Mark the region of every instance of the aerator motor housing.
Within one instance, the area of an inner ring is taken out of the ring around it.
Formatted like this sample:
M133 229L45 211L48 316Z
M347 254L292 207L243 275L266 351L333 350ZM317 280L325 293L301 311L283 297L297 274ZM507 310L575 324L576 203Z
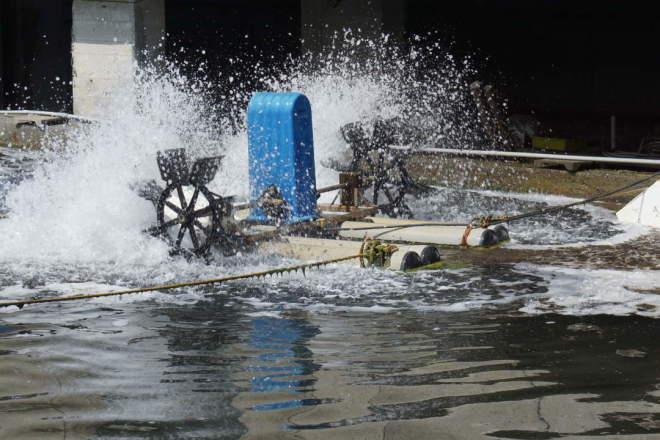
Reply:
M286 208L281 210L281 223L298 223L318 218L315 172L311 106L307 98L299 93L285 93L263 92L254 95L249 104L247 114L248 132L250 198L258 206L252 209L249 220L256 222L267 222L272 219L259 201L265 194L269 193L282 198L286 203Z

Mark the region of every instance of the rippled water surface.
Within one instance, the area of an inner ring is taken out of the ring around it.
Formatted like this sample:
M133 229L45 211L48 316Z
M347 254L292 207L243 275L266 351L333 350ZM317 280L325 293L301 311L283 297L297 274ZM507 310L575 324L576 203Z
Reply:
M169 306L151 301L106 305L44 308L3 317L0 359L2 394L0 404L2 438L494 438L534 439L541 438L657 438L660 434L660 386L656 320L631 317L510 316L498 306L471 312L429 312L402 310L383 313L349 312L320 313L293 307L283 310L259 310L246 301L223 295L193 304Z
M405 274L334 265L321 270L216 286L76 302L2 309L0 319L0 437L16 439L131 438L460 438L546 439L551 438L660 438L660 350L658 346L658 295L630 291L628 287L657 288L657 272L571 269L536 264L487 264ZM0 271L1 300L83 293L220 276L288 264L293 261L261 254L216 260L209 265L170 258L131 266L117 261L75 262L6 259ZM572 241L606 240L623 232L607 214L592 207L578 215L604 226L600 236L573 234ZM515 243L535 242L532 225L511 231ZM544 202L515 201L512 195L496 195L499 200L524 209ZM445 190L429 200L428 207L454 196ZM469 197L493 198L493 194L465 194ZM418 214L432 217L430 208Z

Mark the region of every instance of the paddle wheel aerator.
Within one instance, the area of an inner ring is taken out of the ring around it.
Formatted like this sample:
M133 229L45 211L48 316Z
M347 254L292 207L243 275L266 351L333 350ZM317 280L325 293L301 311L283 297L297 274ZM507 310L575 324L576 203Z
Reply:
M202 256L208 253L212 245L218 245L228 253L235 248L234 226L230 222L232 210L232 197L223 197L210 191L207 187L208 183L213 180L221 162L222 156L197 159L190 169L184 148L158 151L157 161L161 176L166 185L156 200L157 224L153 230L154 234L162 237L170 243L174 252Z

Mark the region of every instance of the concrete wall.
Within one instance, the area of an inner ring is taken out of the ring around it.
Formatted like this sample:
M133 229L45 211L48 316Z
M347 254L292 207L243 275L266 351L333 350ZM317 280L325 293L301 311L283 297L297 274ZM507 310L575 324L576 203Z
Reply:
M142 0L136 4L135 20L137 58L139 63L146 63L153 62L160 55L164 54L165 20L165 0Z
M73 101L74 113L87 116L101 116L104 107L117 90L124 89L132 82L138 60L143 62L151 58L155 52L149 49L153 44L157 46L164 31L164 0L114 0L110 1L88 0L74 0L73 5L72 51L73 61Z
M319 52L332 45L336 36L343 37L344 30L350 29L364 37L379 42L383 33L390 34L394 40L403 41L405 29L405 0L301 0L301 18L303 45L303 51Z

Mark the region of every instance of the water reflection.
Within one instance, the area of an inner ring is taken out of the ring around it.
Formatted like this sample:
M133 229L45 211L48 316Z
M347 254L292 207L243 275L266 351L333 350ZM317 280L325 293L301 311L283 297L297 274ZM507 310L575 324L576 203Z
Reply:
M309 340L320 331L316 328L311 326L300 320L281 319L270 317L259 317L252 320L251 346L260 352L253 365L248 366L248 371L256 374L250 379L251 387L250 391L263 393L270 392L301 392L313 386L315 379L303 379L311 376L319 367L312 362L312 354L307 345ZM314 399L293 399L278 402L256 405L252 409L259 411L274 410L320 403Z
M312 317L303 327L318 329L308 341L299 337L299 330L291 330L291 321L271 319L262 327L268 333L281 331L280 336L252 346L266 352L254 356L274 368L252 383L261 384L270 380L288 378L276 387L254 387L255 394L241 394L234 402L244 410L241 420L248 430L243 439L261 438L268 433L284 438L505 438L522 439L555 438L568 435L660 434L660 394L657 390L660 352L648 348L649 339L639 339L653 327L653 320L635 319L635 325L628 325L630 318L588 318L585 324L581 318L559 316L524 318L485 312L458 314L405 312L379 315L350 314ZM290 349L294 343L305 354L296 357L318 368L289 364L277 369L274 364L293 355ZM617 355L617 347L634 345L643 348L644 358L633 359ZM281 391L301 394L297 399L287 398Z
M266 310L220 297L196 304L165 306L147 302L98 307L89 302L58 316L59 308L26 308L23 314L3 314L0 331L0 438L24 439L39 438L209 438L243 439L282 438L389 438L526 439L553 438L652 438L660 436L660 349L657 345L657 320L634 317L542 315L529 318L502 308L459 312L423 312L403 309L386 313L336 312L324 314L275 307Z

